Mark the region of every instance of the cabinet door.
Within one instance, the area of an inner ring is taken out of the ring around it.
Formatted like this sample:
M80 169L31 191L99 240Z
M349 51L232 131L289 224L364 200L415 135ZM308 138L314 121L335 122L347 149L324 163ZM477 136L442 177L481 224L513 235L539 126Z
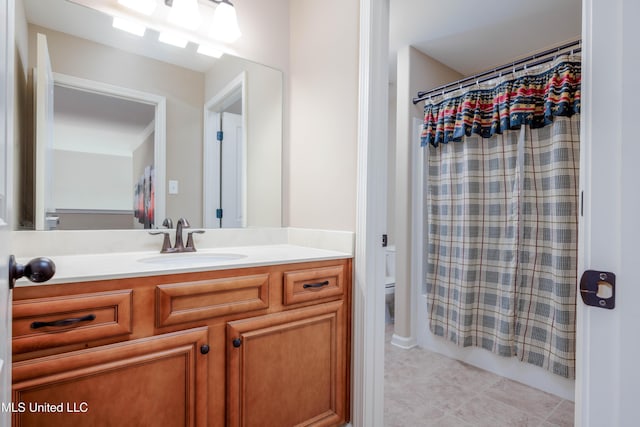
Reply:
M201 426L206 425L207 327L202 327L153 337L19 362L13 364L13 427L24 426Z
M319 305L227 323L228 384L227 395L227 425L234 426L286 427L291 426L330 426L344 424L347 419L348 377L347 326L343 301Z

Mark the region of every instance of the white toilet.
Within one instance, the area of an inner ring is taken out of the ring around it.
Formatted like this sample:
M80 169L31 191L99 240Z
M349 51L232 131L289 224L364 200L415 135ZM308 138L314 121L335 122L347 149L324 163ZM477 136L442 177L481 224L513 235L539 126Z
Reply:
M396 254L395 246L391 245L385 248L385 278L384 282L385 288L385 320L386 324L391 324L394 320L394 303L395 281L395 276Z

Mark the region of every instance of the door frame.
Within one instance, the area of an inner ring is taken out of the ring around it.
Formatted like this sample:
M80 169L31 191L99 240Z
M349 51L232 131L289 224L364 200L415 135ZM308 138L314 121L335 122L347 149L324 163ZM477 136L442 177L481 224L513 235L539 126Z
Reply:
M15 220L13 209L14 186L13 182L14 174L13 170L14 158L14 98L15 74L15 5L14 0L0 0L0 26L2 33L0 40L0 86L4 95L4 99L0 101L3 105L0 109L1 119L4 124L0 133L0 158L4 158L0 172L4 175L0 181L4 188L0 189L0 273L1 277L0 282L0 329L0 344L2 351L0 358L0 426L10 426L12 412L4 410L11 401L11 345L12 293L8 286L8 257L11 247L11 230Z
M356 253L355 260L353 358L356 362L353 371L353 425L358 426L383 426L384 354L384 288L375 284L384 276L376 271L375 264L381 264L377 242L380 230L384 229L383 219L374 212L384 210L383 201L375 201L375 188L383 188L372 168L384 154L381 146L386 135L376 125L387 121L388 82L383 79L388 70L389 0L360 0L360 82L357 193ZM609 57L615 62L614 76L620 77L623 68L622 51L623 34L636 35L640 32L630 21L634 13L622 13L622 6L638 11L630 0L615 0L605 5L591 0L582 0L583 99L587 99L581 111L581 190L586 192L584 198L586 218L580 217L578 272L591 265L597 254L601 268L619 268L620 262L611 258L620 255L620 246L603 245L596 249L596 242L606 242L606 224L588 215L595 208L589 195L596 197L593 186L602 187L620 185L619 177L614 173L597 173L596 165L607 164L609 172L624 161L618 152L605 144L595 144L594 140L606 141L611 135L599 137L593 133L593 121L600 122L604 107L597 109L590 103L596 88L593 73L604 73L603 68L612 66L600 60ZM615 364L624 356L617 347L610 356L606 352L607 344L619 344L619 340L609 327L619 325L620 312L607 317L606 310L588 308L577 302L577 355L575 418L576 426L619 425L626 413L619 402L622 376ZM609 198L597 202L613 209L614 214L621 215L619 192L608 191ZM613 233L614 244L620 242L622 233L620 227ZM591 328L595 323L605 322L606 328ZM630 191L636 184L630 179L626 188ZM626 16L630 25L624 28L621 24ZM627 70L633 76L631 65L634 61L630 59ZM608 196L606 192L597 190L597 196ZM617 92L615 100L621 102L622 94ZM626 162L633 162L636 158L629 155ZM637 375L631 375L628 381L635 379ZM631 52L632 40L627 44ZM637 215L636 209L628 215ZM598 53L597 62L592 58ZM597 10L598 21L594 23ZM639 83L633 80L634 88Z
M155 108L154 119L154 180L155 192L154 209L155 225L159 226L166 215L166 97L151 93L69 75L53 72L54 86L106 96L151 105Z
M378 190L386 187L386 160L388 137L388 86L389 0L360 0L359 95L357 165L356 235L353 296L353 365L352 422L354 426L382 427L384 420L384 352L385 330L384 308L385 304L384 268L384 249L381 243L382 236L386 231L386 194Z
M247 215L247 137L248 131L247 108L247 72L242 71L209 100L204 104L203 167L203 227L208 228L219 228L215 213L220 197L220 177L216 170L218 169L220 153L217 149L216 134L217 130L216 117L237 99L237 94L240 94L242 106L242 140L244 157L242 166L245 176L243 183L243 216L246 227Z
M616 273L616 307L612 310L590 307L578 302L577 317L576 410L575 424L584 427L607 425L628 426L637 425L637 385L640 380L640 372L636 362L640 349L636 339L640 316L636 307L640 294L640 288L635 283L640 252L637 243L640 233L637 213L640 209L640 194L636 186L640 173L637 166L640 150L637 141L635 106L640 84L635 77L640 61L636 41L640 35L640 29L634 20L640 13L640 4L634 0L613 0L605 2L582 0L582 80L580 186L583 196L583 214L579 222L579 272L589 269Z

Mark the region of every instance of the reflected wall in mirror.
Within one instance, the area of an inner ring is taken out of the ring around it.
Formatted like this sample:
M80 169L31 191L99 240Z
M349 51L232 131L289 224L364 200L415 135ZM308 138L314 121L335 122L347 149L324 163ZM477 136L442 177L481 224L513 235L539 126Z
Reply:
M112 28L110 18L96 11L61 0L16 0L16 7L25 10L22 25L19 9L17 13L16 40L19 63L27 77L36 62L36 33L46 34L53 73L150 94L166 99L166 156L164 190L166 216L174 218L187 217L193 227L205 226L204 196L217 198L202 186L207 173L220 174L218 169L205 171L203 166L213 163L204 158L206 145L217 145L215 138L205 140L205 104L242 72L246 75L245 100L242 106L244 125L242 131L246 148L241 162L245 165L243 192L238 198L245 201L243 226L281 226L282 75L278 70L228 55L215 59L196 54L194 46L188 45L185 50L159 44L152 34L139 38ZM19 152L18 172L19 176L17 224L20 229L33 229L36 192L34 162L34 143L27 130L35 118L30 100L33 87L28 77L18 79L17 98L22 103L20 121L22 138L28 142ZM56 199L76 200L83 197L73 194L87 179L81 178L80 169L89 169L101 174L97 165L105 166L107 161L90 161L85 150L82 159L76 160L73 168L64 167L67 177L57 179ZM79 209L94 216L83 224L63 225L59 228L92 229L113 227L98 221L96 211L122 211L122 204L107 206L102 204L98 207L57 207L57 209ZM116 196L120 201L129 200L127 229L141 225L133 217L135 188L132 184L125 194ZM67 132L57 129L54 134L55 146L69 146L63 139ZM96 186L95 193L102 201L115 196ZM123 174L142 175L127 166L112 166ZM93 155L110 149L91 148ZM155 225L161 225L163 218L155 217ZM60 159L52 158L54 171ZM113 140L122 138L112 135L105 137ZM97 141L96 136L86 137ZM206 226L217 227L215 223Z

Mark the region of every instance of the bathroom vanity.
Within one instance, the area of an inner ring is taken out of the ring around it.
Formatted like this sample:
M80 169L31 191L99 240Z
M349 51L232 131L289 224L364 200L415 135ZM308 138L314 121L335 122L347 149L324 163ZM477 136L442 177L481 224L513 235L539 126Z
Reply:
M133 254L118 261L106 259L111 268L119 264L118 273L82 273L84 266L78 265L75 273L47 285L18 285L14 290L13 317L13 426L54 425L271 426L283 427L296 425L337 426L349 421L352 261L350 255L332 256L330 251L315 251L324 254L298 257L250 257L201 264L156 255L157 262L132 261ZM312 249L286 246L268 250L311 254ZM81 257L60 257L57 269L78 261Z

